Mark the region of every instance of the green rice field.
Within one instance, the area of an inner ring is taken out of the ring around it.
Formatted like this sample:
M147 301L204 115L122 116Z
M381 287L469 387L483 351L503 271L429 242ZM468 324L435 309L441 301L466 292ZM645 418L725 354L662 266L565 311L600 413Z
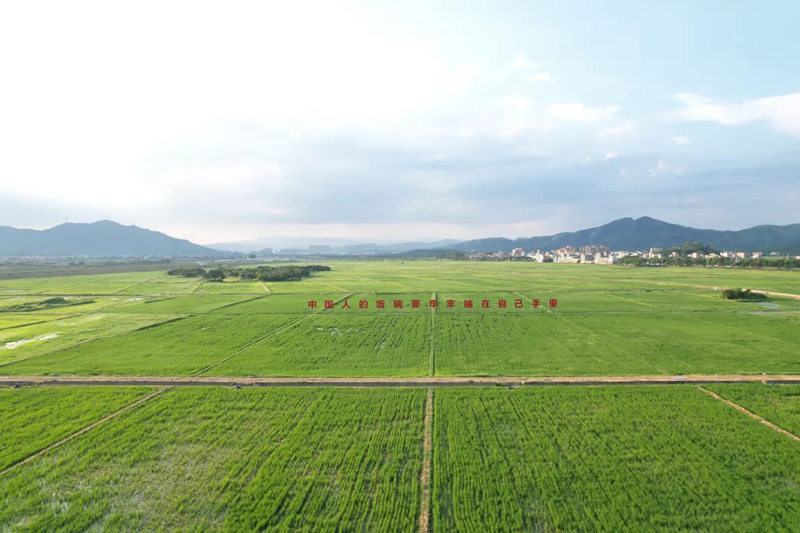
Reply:
M169 276L159 271L0 280L0 532L157 531L298 532L800 531L800 384L781 384L777 378L800 381L800 298L800 272L691 268L626 268L618 266L436 261L339 261L299 282L213 282ZM722 300L722 287L744 287L779 293L754 302ZM601 384L613 378L663 379L669 385ZM519 384L550 379L590 381L576 386ZM684 383L680 380L697 374L715 382ZM744 381L733 383L713 377L736 375Z
M0 373L7 375L192 375L213 363L216 376L423 376L540 376L717 373L800 373L797 345L800 340L800 300L773 296L758 302L725 301L714 287L743 286L778 292L800 292L800 273L696 268L627 268L611 266L460 262L339 262L303 281L270 283L229 281L215 283L168 276L157 272L0 281ZM36 309L37 302L58 296L73 304Z

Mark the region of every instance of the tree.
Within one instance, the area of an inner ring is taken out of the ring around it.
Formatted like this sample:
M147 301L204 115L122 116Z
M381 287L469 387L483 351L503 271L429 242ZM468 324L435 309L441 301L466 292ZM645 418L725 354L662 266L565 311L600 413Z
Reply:
M222 281L226 278L225 273L222 269L213 269L205 272L204 278L209 281Z

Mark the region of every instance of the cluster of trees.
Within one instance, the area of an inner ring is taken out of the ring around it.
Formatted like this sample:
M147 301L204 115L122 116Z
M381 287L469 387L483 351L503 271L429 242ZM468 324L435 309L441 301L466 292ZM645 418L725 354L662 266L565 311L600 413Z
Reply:
M760 293L754 293L749 289L733 288L723 290L722 295L723 299L736 300L761 300L766 299L766 296Z
M206 270L197 266L196 268L189 268L173 269L168 271L167 274L173 276L177 276L189 278L193 278L202 277L206 274Z
M788 257L780 257L776 258L742 259L735 263L735 267L750 268L766 268L789 269L800 269L800 260Z
M187 277L201 277L208 281L222 281L227 278L235 277L247 281L295 281L311 275L315 271L330 271L331 267L322 265L286 265L284 266L258 266L254 268L220 267L208 270L201 268L192 268L176 269L168 271L168 275Z
M715 266L741 268L762 268L785 269L800 269L800 260L792 258L779 258L741 259L727 258L718 256L711 258L669 257L662 259L649 259L641 257L626 257L619 260L617 264L625 266L645 266L653 264L665 266Z
M687 256L693 253L701 253L705 254L716 253L720 253L711 245L705 245L699 241L694 241L692 242L686 241L680 249L676 249L674 250L679 251L681 256Z

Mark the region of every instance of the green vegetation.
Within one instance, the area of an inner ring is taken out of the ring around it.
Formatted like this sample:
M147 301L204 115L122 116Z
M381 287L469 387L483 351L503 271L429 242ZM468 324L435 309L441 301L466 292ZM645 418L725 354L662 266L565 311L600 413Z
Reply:
M707 386L708 389L741 406L796 435L800 436L800 385L741 384L715 384Z
M424 390L297 389L245 390L199 388L171 390L118 417L0 479L0 531L264 531L340 531L415 532L420 496L419 481Z
M143 328L125 335L113 336L94 342L24 360L4 369L8 375L51 375L55 373L78 375L191 375L270 335L293 320L293 318L273 315L257 315L241 317L207 315L181 319L174 319L156 326Z
M623 269L591 265L447 261L344 261L297 276L305 265L280 265L288 279L273 283L268 267L223 269L213 276L145 272L0 280L0 376L19 376L217 376L226 386L250 376L333 377L567 376L800 373L800 299L774 296L745 303L725 299L718 287L753 287L752 291L800 295L800 274L791 271L727 269ZM425 390L421 388L226 388L175 387L0 477L0 531L418 531L423 479ZM430 531L664 530L792 530L800 520L800 460L796 442L692 386L669 387L493 388L436 387L433 417ZM146 395L152 389L120 387L44 388L0 389L0 466L15 464ZM747 384L708 387L797 435L800 430L800 387Z
M174 269L167 271L167 274L171 276L178 276L188 278L197 278L202 277L206 274L206 270L200 267L185 267L187 268Z
M66 299L63 297L54 297L35 302L27 302L5 306L0 306L0 313L22 313L33 312L51 309L88 304L93 303L92 299Z
M144 314L120 314L86 313L88 314L67 317L38 315L40 321L19 327L0 329L0 374L20 374L9 370L16 364L22 364L39 356L45 356L57 361L62 350L77 346L88 346L93 341L120 336L138 329L174 319L174 316L168 316Z
M800 269L800 260L787 257L763 258L734 258L718 256L714 257L699 257L695 258L683 256L679 257L666 256L662 259L651 259L635 256L629 256L619 260L616 265L627 266L645 266L652 265L685 267L698 266L723 267L749 269L762 269L795 270Z
M8 375L39 374L190 375L226 359L208 372L238 376L426 376L432 364L436 376L514 375L518 376L713 373L800 373L796 347L800 340L800 300L775 297L742 305L722 298L715 286L746 286L769 291L800 295L800 277L796 272L688 269L617 269L602 266L525 263L364 261L338 263L333 270L318 270L301 281L217 283L153 272L0 281L0 373ZM325 301L336 302L333 309L325 309Z
M141 387L121 387L115 388L88 387L70 389L36 388L0 389L0 437L0 471L29 456L132 403L156 389Z
M796 529L800 516L797 505L800 480L800 455L795 442L691 387L544 388L508 390L488 389L437 389L435 393L433 519L433 531L684 531L786 531Z
M259 375L269 376L426 376L428 371L430 320L429 316L416 317L394 314L386 317L368 316L357 317L347 316L317 315L299 319L296 326L276 335L267 342L260 343L245 350L226 362L210 370L208 375L235 376Z
M750 290L752 289L732 288L722 290L722 298L729 300L767 300L766 296L760 293L755 293Z
M189 278L201 277L206 280L222 282L227 278L237 278L243 281L249 281L256 280L264 282L269 281L298 281L314 272L330 271L331 267L322 265L311 265L299 266L295 265L275 266L265 266L261 265L251 268L219 267L208 270L201 268L188 268L168 270L167 274L171 276L177 276Z

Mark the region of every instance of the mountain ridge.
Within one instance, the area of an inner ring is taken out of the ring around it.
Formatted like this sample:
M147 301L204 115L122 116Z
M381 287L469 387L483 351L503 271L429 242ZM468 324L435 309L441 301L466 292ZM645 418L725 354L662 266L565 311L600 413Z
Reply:
M229 253L201 246L184 239L178 239L160 232L143 228L133 225L127 226L108 220L89 223L64 223L45 230L21 229L8 226L0 226L0 255L11 256L28 256L32 255L53 256L63 256L80 255L101 257L106 256L221 256Z
M670 223L645 216L637 219L627 217L615 220L604 225L571 232L564 232L552 235L513 239L499 238L475 239L448 246L447 248L467 252L509 252L514 248L522 248L527 251L556 249L568 246L577 247L590 245L607 246L614 250L640 250L658 247L680 246L687 241L701 241L718 249L750 252L755 251L771 252L797 248L800 244L800 224L780 225L760 225L740 230L723 230L699 229Z
M679 246L688 241L700 241L722 250L800 253L800 224L778 225L763 224L740 230L699 229L666 222L644 216L637 219L626 217L615 220L601 226L551 235L512 239L497 237L456 242L443 240L428 243L408 242L381 245L369 244L356 245L364 252L393 253L411 250L437 248L466 252L509 252L516 247L526 251L551 250L568 246L603 245L615 250L643 250L652 247L664 247ZM0 225L0 256L23 256L27 255L60 256L82 255L89 256L192 256L197 257L228 256L233 252L217 250L134 225L126 226L106 219L91 223L64 223L45 230L21 229Z

